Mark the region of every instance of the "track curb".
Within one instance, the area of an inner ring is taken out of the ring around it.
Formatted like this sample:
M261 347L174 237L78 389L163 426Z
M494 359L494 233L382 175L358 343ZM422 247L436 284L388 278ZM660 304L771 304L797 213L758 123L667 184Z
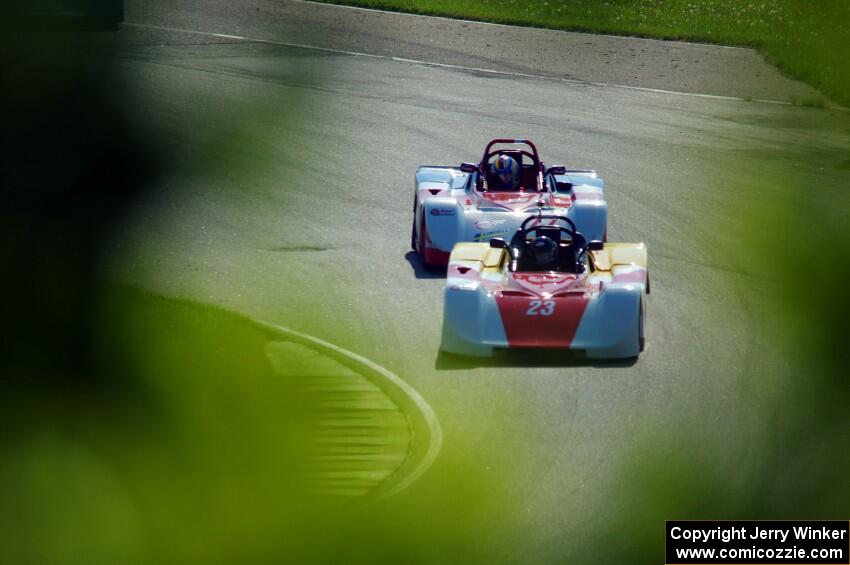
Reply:
M386 393L394 403L398 405L407 420L411 438L411 447L403 463L386 479L366 496L369 501L379 500L396 494L410 485L428 469L436 458L442 446L442 431L434 411L418 392L396 374L364 357L319 338L278 325L246 317L246 319L275 338L293 342L305 346L331 358L361 375Z

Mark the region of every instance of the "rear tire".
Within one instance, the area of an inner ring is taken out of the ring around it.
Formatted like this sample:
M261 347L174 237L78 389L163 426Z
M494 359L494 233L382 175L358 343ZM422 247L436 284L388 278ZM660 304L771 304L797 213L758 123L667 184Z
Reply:
M421 258L423 266L427 269L431 269L433 266L426 261L426 245L425 230L427 230L427 226L425 225L425 221L424 209L420 217L420 226L423 227L423 232L417 231L418 252Z
M417 245L418 234L417 233L415 221L415 216L414 218L412 227L411 240L411 248L414 252L418 252Z
M418 252L417 245L418 236L416 226L416 217L418 210L418 200L415 196L413 207L413 219L411 233L411 246L412 250Z
M645 349L646 342L645 335L645 315L644 310L642 305L639 314L639 349L642 353Z

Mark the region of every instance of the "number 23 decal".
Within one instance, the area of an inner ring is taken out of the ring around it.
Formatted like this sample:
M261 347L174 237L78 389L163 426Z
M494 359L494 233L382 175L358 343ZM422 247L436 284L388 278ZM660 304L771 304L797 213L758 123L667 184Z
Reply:
M525 315L532 316L540 315L543 316L549 316L553 314L555 309L555 300L549 300L541 301L539 300L532 300L529 305L530 306Z

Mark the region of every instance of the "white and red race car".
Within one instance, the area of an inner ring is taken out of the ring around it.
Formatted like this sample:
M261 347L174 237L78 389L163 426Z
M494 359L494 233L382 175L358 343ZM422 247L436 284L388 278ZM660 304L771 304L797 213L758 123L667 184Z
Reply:
M486 243L458 243L451 252L444 293L444 317L441 349L450 353L474 356L491 356L496 348L546 348L583 350L588 358L614 359L636 357L644 347L646 301L649 285L646 248L643 243L604 243L598 240L588 242L568 217L539 214L525 219L509 242L497 237Z
M463 163L460 167L424 165L417 168L415 179L414 215L411 246L418 252L426 266L445 265L456 242L486 242L495 237L510 237L525 219L540 212L568 217L586 237L592 240L607 241L607 205L604 199L603 180L592 170L567 169L562 166L546 167L539 157L537 149L532 141L519 139L493 139L486 147L479 164ZM519 181L517 186L507 190L498 188L491 171L491 163L501 155L510 156L519 166Z

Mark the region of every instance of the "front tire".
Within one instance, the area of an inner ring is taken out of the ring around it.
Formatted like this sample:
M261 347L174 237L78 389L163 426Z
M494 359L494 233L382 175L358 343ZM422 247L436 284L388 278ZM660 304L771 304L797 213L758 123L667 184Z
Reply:
M420 217L420 226L424 230L421 232L417 231L418 252L422 260L423 265L427 268L430 268L431 266L426 260L426 238L425 236L427 228L425 221L424 209Z
M645 331L645 314L643 306L641 306L639 316L639 349L642 353L645 349L646 344Z
M418 210L418 198L414 196L413 211L413 219L411 233L411 246L412 250L418 252L417 245L418 235L416 225L416 217Z
M415 216L414 216L412 228L411 239L411 249L416 252L418 252L417 245L418 236L416 226L415 220Z

